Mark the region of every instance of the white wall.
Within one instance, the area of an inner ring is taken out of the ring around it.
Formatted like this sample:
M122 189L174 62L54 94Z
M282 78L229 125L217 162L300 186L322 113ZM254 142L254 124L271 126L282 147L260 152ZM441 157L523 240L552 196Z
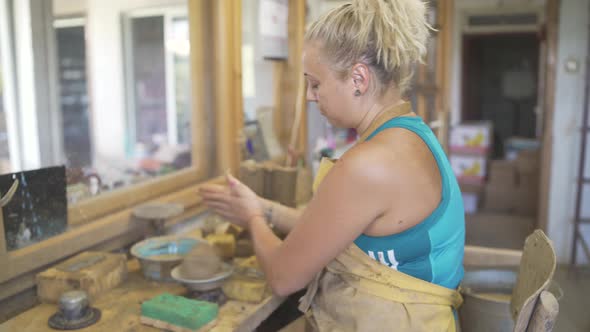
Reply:
M558 43L558 56L556 64L557 74L554 123L553 130L553 156L551 170L549 201L549 216L548 235L554 241L559 261L565 262L569 260L573 230L573 221L575 205L576 182L580 152L580 127L582 118L586 67L585 63L587 52L589 13L589 0L561 0L560 9ZM567 73L564 66L566 60L571 57L578 60L581 69L576 73ZM586 205L590 205L590 200L586 200Z
M87 10L87 1L83 0L53 0L53 12L56 17L76 15L85 14Z
M258 18L259 8L259 0L243 0L242 9L243 13L242 18L242 24L243 28L242 35L242 44L251 51L250 56L243 56L242 60L243 72L243 85L250 85L244 87L244 110L246 120L253 120L256 116L256 110L261 107L273 107L273 94L274 90L273 83L273 66L272 62L263 58L260 47L259 26Z

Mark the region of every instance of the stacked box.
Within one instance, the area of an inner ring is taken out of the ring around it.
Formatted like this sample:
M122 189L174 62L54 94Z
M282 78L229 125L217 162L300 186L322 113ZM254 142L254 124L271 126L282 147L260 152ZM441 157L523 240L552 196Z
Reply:
M485 190L485 196L483 206L484 210L499 213L513 213L515 209L517 190L517 181L516 164L514 161L504 160L494 160L490 162L490 172Z
M537 216L539 195L540 167L541 163L540 156L540 150L523 150L518 153L516 160L516 164L518 181L518 192L519 196L518 205L516 209L518 214L529 216Z
M538 150L521 150L512 156L513 160L495 160L490 163L490 172L487 184L485 190L485 197L483 207L485 211L500 213L508 213L526 216L535 216L537 212L539 185L539 177L540 159Z
M465 212L469 214L477 212L481 203L484 190L489 154L492 149L492 127L491 122L468 122L453 127L450 134L450 140L449 145L450 151L450 155L449 159L455 175L461 186Z

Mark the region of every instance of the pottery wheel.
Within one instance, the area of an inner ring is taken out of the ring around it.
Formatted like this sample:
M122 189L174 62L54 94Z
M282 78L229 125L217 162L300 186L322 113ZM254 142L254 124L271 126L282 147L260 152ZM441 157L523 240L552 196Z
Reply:
M90 307L86 312L86 314L82 317L77 319L71 320L66 319L60 311L51 316L48 322L48 324L51 328L59 330L75 330L87 327L94 324L99 320L101 316L101 312L99 309Z

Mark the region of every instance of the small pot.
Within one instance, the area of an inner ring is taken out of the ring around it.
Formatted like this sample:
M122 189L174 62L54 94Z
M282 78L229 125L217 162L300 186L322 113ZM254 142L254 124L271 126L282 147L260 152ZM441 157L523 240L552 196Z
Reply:
M59 310L48 319L48 324L51 328L59 330L74 330L83 328L93 324L100 320L101 314L99 309L90 307L88 295L85 291L77 290L64 292L59 300Z
M59 301L59 310L62 315L65 319L70 321L77 320L85 316L89 308L89 301L87 293L83 291L77 290L65 292L60 298Z

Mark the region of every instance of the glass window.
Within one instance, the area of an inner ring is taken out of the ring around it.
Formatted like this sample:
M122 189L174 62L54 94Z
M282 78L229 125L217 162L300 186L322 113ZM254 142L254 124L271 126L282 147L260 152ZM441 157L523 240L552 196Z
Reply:
M172 10L163 9L147 13L131 13L128 23L130 40L128 47L127 64L131 69L129 86L130 92L129 112L130 124L128 130L132 139L131 154L137 157L154 159L161 155L162 149L170 152L174 151L183 158L169 160L167 172L189 166L191 159L189 146L190 142L190 51L188 21L186 14ZM145 169L152 171L161 166L158 162L151 164L144 164Z
M11 49L0 49L14 55L14 68L9 71L16 78L6 81L7 74L0 61L0 192L5 194L15 178L21 182L12 202L3 209L5 234L8 250L19 249L65 231L73 220L66 220L73 208L77 219L87 220L81 203L95 196L159 177L191 166L191 117L190 48L187 4L156 8L151 0L134 1L96 0L77 1L54 0L31 2L31 9L15 1L14 19L14 31L0 30L0 37L8 36L13 40L0 44ZM15 86L9 91L16 91L15 114L17 133L16 149L21 165L18 169L10 169L6 114L8 110L4 102L7 82ZM101 207L93 207L90 212L95 219ZM31 21L31 27L21 23Z
M89 106L88 100L86 56L85 33L84 19L66 19L64 20L56 20L54 24L56 37L58 77L60 87L59 98L59 106L61 113L63 136L64 152L70 167L81 168L92 165L92 159L88 110Z

